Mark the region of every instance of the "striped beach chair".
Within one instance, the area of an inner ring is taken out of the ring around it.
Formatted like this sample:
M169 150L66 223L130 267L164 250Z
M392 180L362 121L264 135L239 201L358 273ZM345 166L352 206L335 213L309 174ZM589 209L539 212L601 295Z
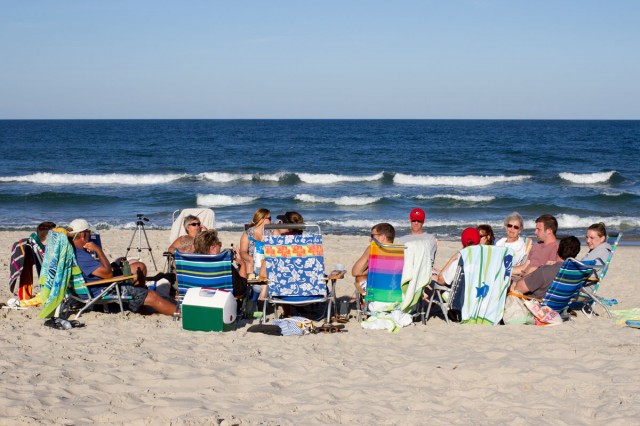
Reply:
M593 314L594 304L601 306L605 311L610 319L612 315L607 304L607 301L596 294L602 282L608 271L612 259L623 233L610 233L607 237L606 241L611 247L611 252L606 260L602 269L598 271L597 275L590 277L583 287L579 295L575 301L571 303L570 310L581 310L589 319Z
M262 322L266 320L267 304L273 304L275 317L278 305L286 305L299 306L327 302L327 322L331 316L331 301L324 272L323 244L319 226L314 224L276 225L265 225L265 229L270 230L283 228L301 230L306 232L301 235L271 235L266 238L264 248L268 297L263 307L263 313ZM315 229L317 232L308 232Z
M176 250L174 254L176 269L176 278L178 289L177 295L179 304L189 289L195 287L224 290L233 293L232 276L232 251L226 250L217 255L210 255L186 253L182 253Z
M541 304L552 308L562 316L565 317L571 301L575 299L582 288L587 281L595 272L596 261L585 261L581 262L573 258L569 258L564 261L559 270L551 285L542 299Z

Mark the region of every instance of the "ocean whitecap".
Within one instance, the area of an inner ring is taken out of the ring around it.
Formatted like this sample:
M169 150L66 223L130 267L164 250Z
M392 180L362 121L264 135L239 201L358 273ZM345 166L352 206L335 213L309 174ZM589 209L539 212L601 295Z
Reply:
M512 176L506 176L502 175L496 176L472 175L460 176L440 176L418 175L413 175L397 173L393 179L394 183L402 185L437 186L479 187L483 186L487 186L500 183L516 182L528 179L532 177L528 175Z
M578 184L591 184L604 183L610 180L613 175L616 171L615 170L611 171L594 173L581 174L565 172L559 174L560 178L567 181Z
M197 205L201 206L210 207L217 207L232 206L240 204L247 204L252 202L258 199L257 197L241 196L233 196L218 194L197 194Z

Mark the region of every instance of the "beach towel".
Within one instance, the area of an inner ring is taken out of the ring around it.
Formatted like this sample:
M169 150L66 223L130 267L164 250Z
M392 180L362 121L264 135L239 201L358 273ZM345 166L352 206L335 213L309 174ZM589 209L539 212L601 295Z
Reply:
M392 304L401 304L403 299L402 278L404 259L404 245L399 245L388 247L378 246L375 242L371 242L368 269L366 293L365 300L369 302L378 302Z
M635 321L640 320L640 308L631 308L633 309L621 310L611 310L611 312L616 318L617 316L616 324L622 326L626 325L626 321Z
M405 243L406 248L404 254L404 263L402 271L401 285L402 291L402 302L400 307L402 311L407 312L411 311L418 302L425 286L430 283L432 270L432 260L431 246L429 242L424 240L414 240Z
M9 289L11 293L18 295L19 300L30 300L33 296L33 267L35 266L39 275L44 254L44 247L38 238L37 234L33 233L27 238L22 239L13 244L11 251Z
M510 282L514 252L511 248L483 245L468 247L460 251L460 260L465 279L461 289L464 303L461 308L461 323L487 324L496 324L502 319L507 292Z
M69 242L66 235L63 233L51 230L49 233L40 276L39 280L40 288L40 297L43 304L42 310L38 316L41 320L52 316L57 308L63 300L70 282L74 287L80 285L84 282L81 271L77 264L74 252L73 247Z

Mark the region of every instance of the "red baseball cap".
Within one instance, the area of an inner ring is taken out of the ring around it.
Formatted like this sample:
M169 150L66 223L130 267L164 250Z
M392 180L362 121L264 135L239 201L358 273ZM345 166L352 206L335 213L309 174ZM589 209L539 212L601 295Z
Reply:
M461 237L462 246L466 247L475 245L479 245L481 239L479 231L475 228L470 227L463 230Z
M424 223L425 219L425 213L422 209L418 208L415 208L411 211L410 216L410 220L413 221L419 221L423 223Z

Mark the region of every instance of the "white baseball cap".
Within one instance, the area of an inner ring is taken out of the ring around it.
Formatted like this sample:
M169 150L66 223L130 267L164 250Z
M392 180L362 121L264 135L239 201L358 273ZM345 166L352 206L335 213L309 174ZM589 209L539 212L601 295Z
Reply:
M67 230L69 233L76 234L90 229L89 223L84 219L80 218L74 220L68 225Z

